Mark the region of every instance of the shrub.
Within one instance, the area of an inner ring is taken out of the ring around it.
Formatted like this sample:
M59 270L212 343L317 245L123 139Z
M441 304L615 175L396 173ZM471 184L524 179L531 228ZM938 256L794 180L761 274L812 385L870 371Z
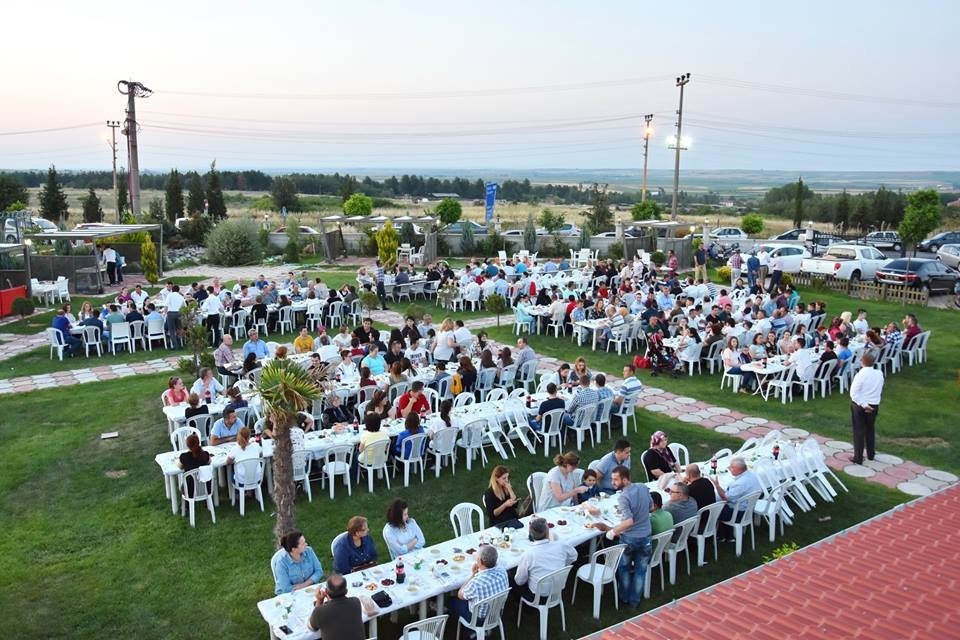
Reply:
M406 309L404 313L404 317L413 317L417 322L421 321L423 317L426 313L426 310L421 306L417 304L410 304Z
M651 255L651 261L659 267L660 265L664 264L665 260L666 260L665 255L662 251L654 251Z
M696 251L703 243L703 239L700 237L694 237L692 240L692 247L693 251Z
M181 231L182 235L193 244L200 245L204 245L205 240L207 235L213 227L213 222L209 216L201 215L191 215L185 222Z
M789 542L791 543L786 543L772 550L771 556L763 556L762 559L765 564L788 555L800 549L796 542Z
M500 327L500 315L507 310L507 303L503 296L495 293L489 295L484 302L487 312L494 313L497 317L497 326Z
M578 247L581 249L591 249L591 235L589 225L584 225L581 229L581 231L578 243Z
M526 250L530 252L537 252L538 238L536 232L536 228L532 213L529 213L523 231L523 245Z
M720 266L717 271L717 275L718 279L722 281L729 282L732 276L732 268L726 265Z
M391 266L396 263L397 257L397 251L399 244L397 231L389 220L383 224L380 230L376 234L376 238L378 249L378 257L385 268Z
M474 253L475 249L475 242L473 226L470 224L464 224L461 239L461 255L468 257Z
M438 234L436 237L436 253L438 257L443 257L452 255L452 253L450 245L446 238L443 237Z
M12 308L13 313L20 315L23 318L34 313L35 309L35 306L31 299L25 297L21 298L13 299Z
M207 237L207 256L210 263L225 266L234 266L254 264L259 262L262 257L259 241L258 228L256 224L249 220L231 220L227 219L217 224L210 232Z
M144 277L149 283L154 284L158 282L158 260L156 246L152 241L148 235L147 237L141 244L141 267L143 271Z
M351 216L369 216L373 209L373 202L371 198L361 193L354 193L343 203L343 210L346 215Z
M359 300L362 308L366 310L368 313L378 307L380 303L379 298L373 291L364 291L359 296Z
M510 244L505 237L494 231L485 238L476 243L476 248L478 253L485 256L495 256L500 251L509 251Z
M758 234L762 232L764 227L764 222L762 217L758 214L746 214L741 219L741 227L743 231L750 235Z
M403 223L400 228L400 238L401 242L413 246L416 241L416 233L412 223L408 221Z
M793 285L793 277L788 273L782 273L780 283L782 286Z
M435 214L444 225L449 225L455 223L460 219L462 212L462 206L458 200L451 198L445 198L435 208Z
M630 211L632 219L637 221L650 220L658 220L662 217L663 209L660 204L652 200L647 200L642 203L638 203L633 206Z
M300 260L300 248L299 225L297 221L289 220L286 226L287 238L287 243L284 250L284 258L287 263L298 263Z
M258 239L259 245L262 251L266 252L268 248L269 244L269 231L265 228L261 227L258 231Z
M376 236L376 231L371 228L366 226L361 228L364 235L359 242L359 255L366 256L378 256L378 248Z
M610 244L607 250L607 257L614 259L622 259L624 255L624 247L623 243L618 241Z

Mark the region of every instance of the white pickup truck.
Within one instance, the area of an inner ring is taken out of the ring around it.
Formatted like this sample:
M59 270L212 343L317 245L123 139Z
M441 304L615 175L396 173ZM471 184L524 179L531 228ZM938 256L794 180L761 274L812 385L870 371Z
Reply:
M889 261L880 251L869 245L845 244L835 244L829 246L821 257L801 260L800 273L822 276L831 276L837 279L854 281L867 280L873 280L877 269L885 265Z

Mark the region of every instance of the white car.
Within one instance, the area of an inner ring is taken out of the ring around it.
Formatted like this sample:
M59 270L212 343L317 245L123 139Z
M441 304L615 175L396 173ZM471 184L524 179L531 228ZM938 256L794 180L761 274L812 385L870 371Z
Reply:
M25 224L27 228L21 227L21 231L29 233L36 232L43 233L59 231L57 225L43 218L35 217L31 217L29 224L24 220L21 224ZM11 244L15 244L19 243L17 226L14 219L10 218L5 221L4 226L4 238L6 243Z
M741 248L745 247L749 239L748 234L741 229L736 227L720 227L710 232L710 238L723 246L728 247L734 244L739 244Z
M286 226L282 226L268 234L268 244L281 249L285 248L289 239L286 230ZM313 236L318 237L322 234L314 228L300 224L299 231L302 240L304 236Z
M798 273L801 269L801 264L804 259L808 259L812 257L811 253L805 248L799 245L783 243L766 242L760 244L758 251L764 251L769 254L771 259L778 255L782 260L782 271L785 273Z
M837 279L856 282L862 280L873 280L877 271L890 261L880 251L873 247L867 245L847 244L833 244L828 247L821 257L802 260L801 272L824 276L831 276Z
M581 230L577 225L570 223L565 223L553 233L560 236L568 236L573 237L580 236ZM543 227L537 229L537 235L549 235L549 232Z

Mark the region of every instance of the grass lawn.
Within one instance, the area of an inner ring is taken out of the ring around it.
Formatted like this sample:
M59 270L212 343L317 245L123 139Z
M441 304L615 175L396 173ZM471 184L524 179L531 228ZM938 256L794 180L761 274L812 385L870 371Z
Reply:
M901 320L905 313L916 313L922 328L933 331L929 345L929 361L919 366L907 367L887 379L877 425L878 449L916 462L956 473L960 471L960 459L956 455L960 442L960 434L949 425L954 423L960 404L957 388L957 364L960 360L960 335L956 332L957 313L949 310L930 309L856 300L831 293L808 296L802 291L805 300L818 299L826 302L829 317L846 310L866 309L872 326ZM648 371L641 371L641 379L647 384L753 415L782 422L847 442L851 442L849 396L835 392L824 399L819 397L806 403L795 395L794 402L785 405L778 401L765 402L758 396L731 393L729 387L720 392L719 374L652 378ZM531 345L538 353L571 361L582 354L590 367L619 375L625 362L634 356L617 356L615 352L590 351L589 346L578 349L568 338L559 340L541 335L530 338ZM488 330L492 338L514 345L512 326Z
M273 591L268 561L274 550L269 501L266 514L250 508L245 519L223 499L214 526L200 509L196 530L171 512L153 456L169 447L165 424L155 398L165 385L165 375L143 376L84 386L63 402L63 392L53 389L0 399L0 436L8 445L0 489L0 608L17 614L2 617L0 631L8 638L91 638L104 636L150 638L218 637L247 638L265 636L266 630L254 605ZM429 542L451 537L448 510L463 500L478 501L489 477L490 466L467 472L461 461L455 477L446 472L440 481L428 476L425 484L387 491L381 484L373 495L357 488L350 499L340 492L332 503L316 483L314 503L298 497L298 522L328 571L331 565L329 543L353 514L367 514L381 557L387 557L380 535L387 503L396 495L405 496ZM776 544L791 542L806 545L888 509L907 498L903 494L847 477L843 479L852 492L801 517ZM725 545L719 562L680 576L678 585L654 596L647 606L654 607L757 565L771 550L763 527L758 532L758 548L735 561L731 545ZM631 435L636 460L651 430L664 427L675 441L684 442L698 460L722 446L738 446L739 441L667 418L640 413L640 432ZM590 618L590 593L586 590L568 612L566 637L579 637L635 613L616 613L607 593L599 622ZM509 462L517 488L531 471L548 469L548 459L523 452ZM510 630L510 637L535 637L537 617L527 610L522 630ZM380 638L397 638L401 626L380 620ZM118 439L101 441L98 434L111 429L121 432ZM605 447L581 452L586 462L600 455ZM557 615L551 615L551 632L559 631ZM401 611L399 625L409 622L409 614ZM508 606L506 619L515 617L514 605ZM29 428L24 428L21 416L29 416Z

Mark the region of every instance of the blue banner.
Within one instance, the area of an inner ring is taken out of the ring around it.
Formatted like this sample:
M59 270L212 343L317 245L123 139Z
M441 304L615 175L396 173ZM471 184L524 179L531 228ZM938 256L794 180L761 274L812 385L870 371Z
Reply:
M488 223L493 220L494 208L495 206L497 183L487 183L486 186L485 211L485 219Z

